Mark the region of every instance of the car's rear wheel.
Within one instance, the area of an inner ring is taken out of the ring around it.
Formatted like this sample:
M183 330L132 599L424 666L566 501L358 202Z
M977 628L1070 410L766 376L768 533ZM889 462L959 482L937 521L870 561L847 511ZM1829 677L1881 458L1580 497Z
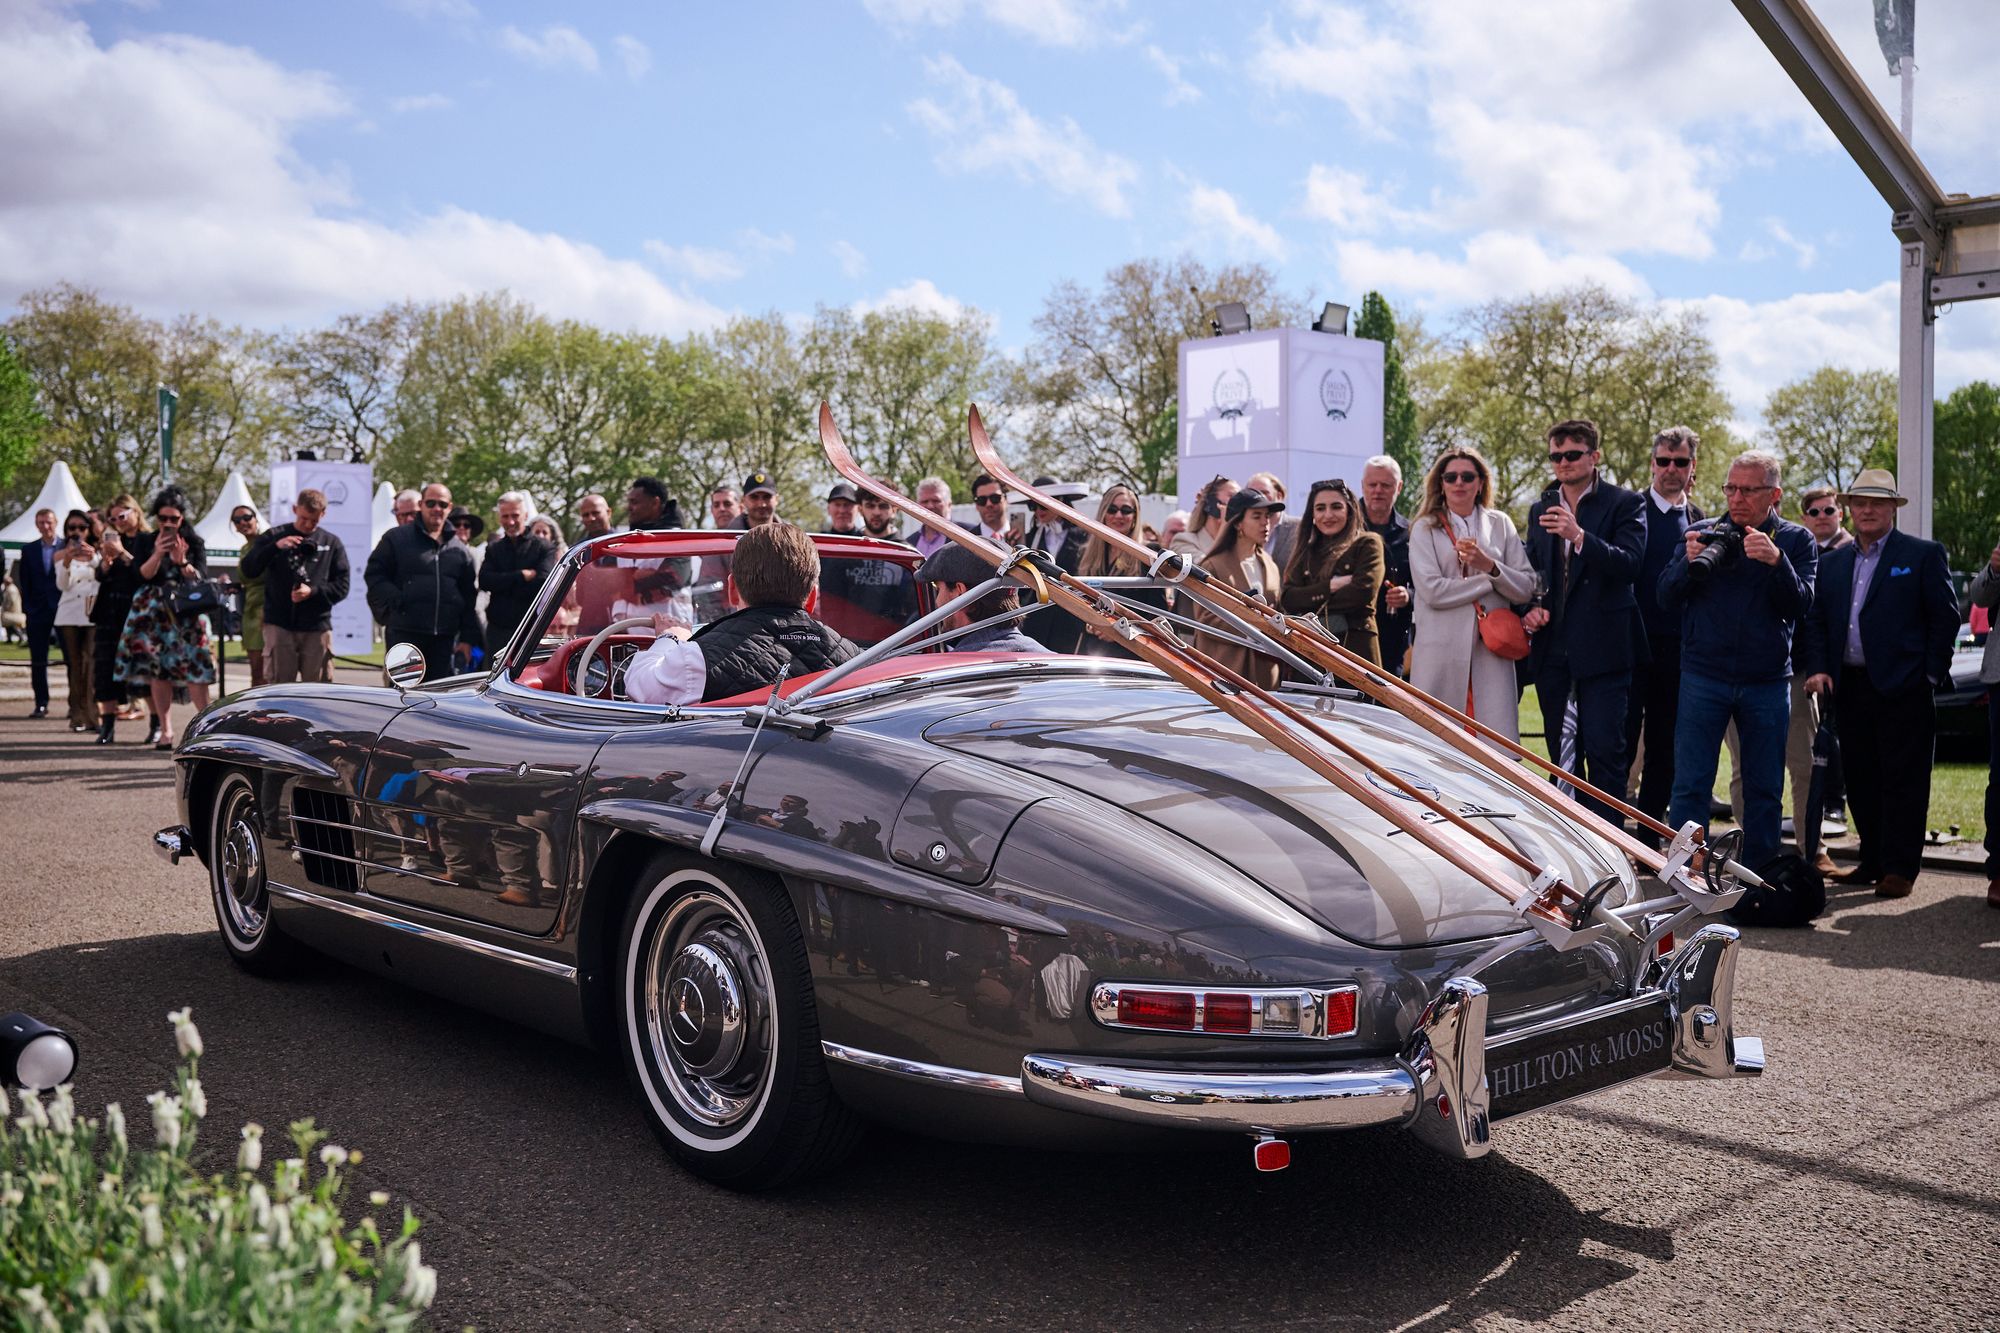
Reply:
M237 964L258 975L275 976L291 972L297 965L300 948L273 925L266 871L267 857L256 787L245 773L231 772L219 782L211 808L209 871L213 904L224 946Z
M860 1123L832 1092L822 1054L806 949L798 923L778 883L753 873L663 853L650 864L627 912L621 937L619 998L625 1059L660 1140L688 1168L719 1185L748 1189L770 1187L830 1168L858 1142Z

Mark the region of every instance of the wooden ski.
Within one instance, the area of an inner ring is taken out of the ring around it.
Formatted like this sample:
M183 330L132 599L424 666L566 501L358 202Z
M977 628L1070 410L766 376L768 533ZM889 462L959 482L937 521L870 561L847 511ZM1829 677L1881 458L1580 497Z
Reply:
M1251 598L1183 559L1184 577L1197 583L1200 596L1212 597L1240 617L1255 624L1303 658L1426 729L1551 811L1585 824L1657 876L1668 878L1699 853L1698 835L1674 830L1593 786L1478 721L1348 650L1311 617L1291 617L1275 606ZM1163 557L1136 540L1094 520L1056 498L1045 495L1015 474L993 445L975 405L968 413L968 430L974 454L984 470L1008 488L1156 567ZM1546 782L1532 777L1509 758L1534 764L1672 842L1665 855ZM1728 868L1747 882L1761 882L1732 861Z
M1066 573L1036 553L1002 547L939 516L865 473L845 446L828 405L820 405L820 435L828 459L841 477L882 497L924 527L951 539L1087 624L1107 632L1141 658L1310 769L1369 810L1517 908L1547 938L1566 946L1607 929L1629 934L1629 927L1600 907L1601 894L1586 895L1565 884L1553 867L1538 866L1517 848L1428 795L1313 719L1182 641L1161 625L1136 615ZM1487 855L1478 857L1442 834L1434 824L1335 763L1321 746L1331 748L1418 807L1473 841ZM1511 866L1530 877L1526 888L1507 877L1502 866Z

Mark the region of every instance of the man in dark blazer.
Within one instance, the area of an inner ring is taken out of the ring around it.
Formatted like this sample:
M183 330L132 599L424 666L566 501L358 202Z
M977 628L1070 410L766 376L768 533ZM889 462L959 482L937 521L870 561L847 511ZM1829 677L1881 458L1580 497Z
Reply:
M1959 614L1942 545L1895 530L1895 511L1906 503L1889 471L1867 468L1839 499L1849 507L1855 541L1825 557L1804 647L1808 689L1820 694L1832 690L1848 794L1861 844L1859 864L1835 877L1844 884L1875 884L1877 897L1908 897L1919 872L1928 808L1935 733L1934 688L1948 678Z
M1061 518L1055 511L1031 504L1033 519L1023 545L1044 551L1065 573L1076 574L1089 533ZM1082 624L1073 614L1051 604L1023 618L1022 630L1054 653L1074 653L1082 632ZM1083 486L1044 476L1034 479L1035 490L1073 505L1088 494Z
M55 636L54 621L61 597L56 575L55 556L60 547L56 537L57 517L52 509L42 508L33 516L39 539L21 549L14 573L21 596L31 660L31 682L35 702L30 717L46 717L49 704L48 663L50 648Z
M1660 577L1684 544L1686 530L1707 517L1691 500L1691 487L1695 476L1698 435L1686 426L1673 426L1657 434L1652 444L1651 484L1642 498L1647 540L1634 590L1648 647L1645 659L1635 663L1627 716L1626 739L1628 761L1644 738L1642 767L1633 806L1654 818L1664 819L1672 792L1681 667L1680 614L1661 608L1657 593ZM1657 845L1658 838L1641 829L1638 836Z
M1557 423L1546 435L1555 482L1530 510L1526 533L1527 554L1542 580L1544 595L1524 620L1533 637L1528 673L1537 690L1551 753L1557 753L1567 704L1573 696L1577 705L1578 758L1574 771L1599 789L1622 801L1627 791L1627 704L1635 660L1645 653L1634 586L1645 552L1647 531L1642 498L1600 474L1599 432L1592 421L1577 419ZM1621 815L1593 799L1585 803L1615 824Z

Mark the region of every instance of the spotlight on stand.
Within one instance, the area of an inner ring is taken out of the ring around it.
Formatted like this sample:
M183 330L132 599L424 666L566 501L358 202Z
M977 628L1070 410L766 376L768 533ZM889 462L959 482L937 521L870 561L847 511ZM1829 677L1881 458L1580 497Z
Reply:
M1239 302L1230 302L1219 305L1212 316L1210 323L1213 337L1251 332L1252 324L1245 305Z
M293 461L317 461L318 457L317 453L313 448L301 446L293 449L291 455Z
M45 1092L71 1079L76 1067L77 1045L69 1035L20 1011L0 1017L0 1084Z
M1346 335L1350 310L1349 306L1335 302L1327 302L1318 318L1311 327L1314 331Z

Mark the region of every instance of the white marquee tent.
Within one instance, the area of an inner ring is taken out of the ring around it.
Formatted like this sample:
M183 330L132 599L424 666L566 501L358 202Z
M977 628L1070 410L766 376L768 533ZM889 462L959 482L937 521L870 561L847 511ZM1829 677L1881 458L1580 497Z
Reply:
M39 493L20 515L0 530L0 546L17 549L40 539L34 523L34 514L44 508L54 510L60 527L61 519L72 509L88 509L88 504L66 463L58 460L53 465Z
M231 471L216 503L195 526L195 532L205 544L210 561L233 566L241 554L244 544L228 518L238 507L247 506L258 513L260 530L269 523L239 472Z
M394 514L394 498L396 491L390 482L384 481L379 484L372 501L370 532L370 552L378 545L385 532L396 526Z

